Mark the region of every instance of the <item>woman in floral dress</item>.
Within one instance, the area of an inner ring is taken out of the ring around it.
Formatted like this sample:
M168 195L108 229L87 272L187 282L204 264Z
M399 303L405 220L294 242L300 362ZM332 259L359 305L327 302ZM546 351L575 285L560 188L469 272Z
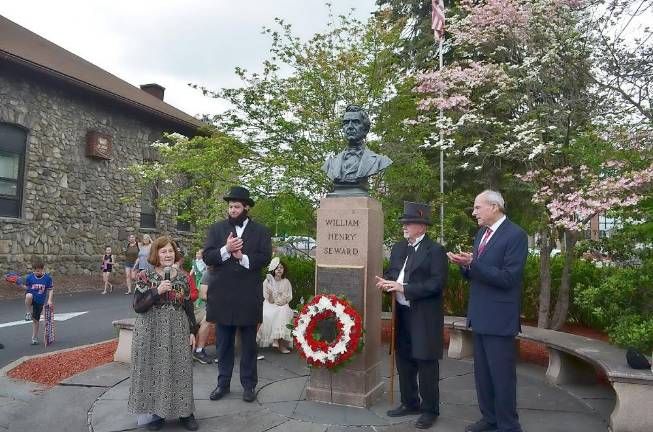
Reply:
M128 405L130 412L137 414L141 423L144 416L149 416L148 430L160 430L166 418L178 417L187 430L198 430L198 425L193 414L194 410L192 360L191 346L195 345L194 332L196 326L187 275L175 270L173 265L181 255L174 241L165 235L153 241L148 260L154 269L145 269L138 274L134 289L134 309L137 313L134 329L131 362L132 368L129 400Z

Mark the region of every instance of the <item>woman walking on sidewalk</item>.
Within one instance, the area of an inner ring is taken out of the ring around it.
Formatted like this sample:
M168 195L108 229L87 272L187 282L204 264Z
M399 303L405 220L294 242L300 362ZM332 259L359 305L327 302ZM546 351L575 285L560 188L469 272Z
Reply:
M125 279L127 290L126 295L132 294L132 282L135 278L135 273L134 268L136 264L138 259L139 249L139 242L134 234L130 234L128 237L128 241L124 248L123 252L125 256L124 271L125 269Z
M146 269L151 270L153 269L153 266L149 263L148 258L150 254L151 244L152 246L152 240L149 234L144 234L142 244L139 246L139 250L136 262L135 263L135 269L139 272Z
M133 305L137 315L134 328L131 359L132 367L128 411L139 415L139 425L148 423L148 430L160 430L163 426L165 418L178 417L186 429L193 431L199 428L194 416L192 353L195 343L194 332L196 326L189 284L187 276L173 267L174 263L180 260L181 255L174 241L165 235L153 241L148 261L153 266L152 270L147 269L139 273L134 287L135 291Z

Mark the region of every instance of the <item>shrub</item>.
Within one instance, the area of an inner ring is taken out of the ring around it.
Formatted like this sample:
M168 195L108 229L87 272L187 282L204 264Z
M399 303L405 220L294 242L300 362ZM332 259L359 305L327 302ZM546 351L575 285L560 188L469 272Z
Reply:
M300 301L302 297L307 300L315 294L315 261L312 259L307 259L300 257L283 256L281 259L288 267L288 278L292 286L293 296L289 306L294 309Z
M653 347L653 282L652 278L653 262L648 261L640 268L608 268L604 275L604 280L592 285L580 283L575 286L574 303L585 323L597 328L607 331L612 342L621 346L632 346L649 352Z
M618 318L615 324L610 326L608 332L611 341L617 345L624 347L632 346L644 353L649 354L653 349L653 317L645 318L639 315L626 315L626 316Z

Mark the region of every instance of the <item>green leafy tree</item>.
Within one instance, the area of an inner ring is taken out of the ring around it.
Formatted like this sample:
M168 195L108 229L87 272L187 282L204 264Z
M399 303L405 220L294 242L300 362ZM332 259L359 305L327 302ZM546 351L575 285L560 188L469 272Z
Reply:
M227 101L232 108L214 117L217 128L240 138L257 156L246 164L249 184L271 195L291 191L315 201L330 189L330 182L320 168L326 157L342 150L345 142L341 134L340 120L345 107L352 102L361 105L375 118L382 103L388 99L397 78L388 64L394 58L387 53L397 35L387 32L373 19L366 23L343 16L334 17L329 9L330 24L327 30L303 41L293 34L292 26L280 18L276 18L277 28L267 28L263 31L271 37L270 57L264 61L262 72L251 73L241 68L236 68L236 73L242 81L242 87L214 91L202 88L207 95ZM378 151L382 144L370 136L367 145Z
M131 173L136 180L136 186L142 189L154 186L157 190L157 208L162 212L178 214L178 219L189 222L194 226L194 231L197 242L201 243L209 226L225 214L226 204L222 199L223 194L234 184L238 184L241 173L241 162L252 157L251 152L236 139L214 130L207 132L189 139L178 134L165 135L163 139L151 144L157 155L156 161L147 161L130 167Z

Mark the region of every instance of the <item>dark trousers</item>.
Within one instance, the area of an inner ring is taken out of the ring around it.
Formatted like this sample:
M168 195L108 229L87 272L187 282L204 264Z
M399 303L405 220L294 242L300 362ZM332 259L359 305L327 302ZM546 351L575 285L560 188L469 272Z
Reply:
M236 332L240 330L241 346L240 373L240 380L241 384L244 389L254 389L258 383L257 374L257 360L256 325L248 326L233 326L216 324L216 347L218 363L218 387L223 388L230 388L234 362L235 348L234 348Z
M489 423L497 425L498 432L521 432L517 411L516 396L516 349L515 338L511 336L499 336L478 334L474 333L474 370L477 395L480 410L484 420Z
M410 308L397 304L397 325L396 348L397 355L396 360L399 379L401 398L401 403L408 407L418 408L423 412L428 412L439 415L439 364L438 359L415 359L412 355L412 343L425 343L415 339L409 329Z

